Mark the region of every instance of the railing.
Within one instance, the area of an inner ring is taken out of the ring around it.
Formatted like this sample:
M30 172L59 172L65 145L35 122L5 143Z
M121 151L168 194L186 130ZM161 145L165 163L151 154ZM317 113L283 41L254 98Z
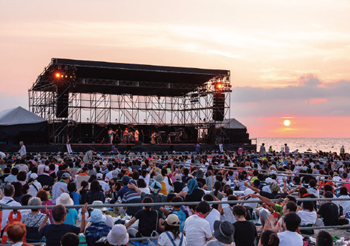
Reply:
M127 203L123 204L112 204L92 205L88 205L88 208L117 207L139 207L141 203L132 203L130 204ZM11 210L32 209L45 209L46 206L11 206L0 204L0 210ZM296 200L301 202L306 201L350 201L350 197L348 198L296 198ZM232 200L228 201L209 201L208 204L227 204L248 203L252 203L263 202L260 200ZM183 202L179 203L167 202L162 203L147 203L147 206L173 206L177 205L181 206L182 205L196 205L200 202ZM303 230L310 229L330 229L334 228L343 229L350 228L350 225L337 225L333 226L320 226L302 227ZM145 241L148 239L157 239L152 237L143 237L141 238L129 238L129 241ZM81 208L85 205L73 205L71 206L64 206L67 208ZM282 202L283 199L271 199L271 201L276 202ZM44 243L42 242L38 243L29 243L35 245L41 245ZM82 241L78 244L85 244L87 243ZM55 207L53 206L47 206L48 209ZM3 244L6 245L12 245L10 244Z

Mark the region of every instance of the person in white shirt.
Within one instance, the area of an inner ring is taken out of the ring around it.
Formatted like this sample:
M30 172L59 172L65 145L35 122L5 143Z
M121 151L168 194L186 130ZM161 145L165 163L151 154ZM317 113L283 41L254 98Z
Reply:
M279 246L303 246L303 237L297 232L300 225L301 221L300 217L295 213L289 213L284 217L283 224L284 228L286 228L286 231L277 234L280 241L280 242Z
M214 230L214 223L216 220L220 220L221 218L220 212L216 209L215 208L211 208L211 210L206 217L205 220L209 222L210 228L210 230L213 234ZM206 201L214 201L213 195L207 194L203 196L203 200ZM221 210L221 204L220 204L218 209ZM216 200L218 201L217 197Z
M31 179L33 179L32 185L31 183L29 186L28 194L32 195L32 197L36 197L38 191L42 189L42 187L41 183L37 181L38 175L36 173L32 173L30 176Z
M18 152L22 158L23 157L26 155L26 148L22 140L20 143L19 143L21 147L19 151Z
M98 181L101 186L103 191L105 192L103 193L107 193L110 189L110 186L104 181L103 180L103 174L101 173L97 173L97 175L96 176Z
M343 212L344 216L347 212L350 212L350 201L348 200L340 201L342 200L338 201L338 204L343 207ZM349 198L348 191L347 193L347 188L345 187L341 187L340 190L340 195L342 195L337 198L344 199Z
M311 201L304 201L301 206L302 210L298 211L297 214L301 219L301 223L300 224L304 226L309 225L311 226L315 224L317 219L317 214L315 210L314 212L314 203Z
M2 200L0 200L0 204L6 206L21 206L21 204L15 201L12 197L13 197L15 193L15 189L13 185L6 185L3 190L4 194L4 196ZM6 226L10 212L11 212L11 210L5 209L2 212L2 218L1 231Z
M184 229L184 233L185 231L187 245L196 246L201 246L205 245L207 241L210 241L213 237L212 238L212 233L210 230L210 226L209 222L205 220L206 216L209 214L210 210L210 206L206 201L202 201L197 205L195 214L186 219Z

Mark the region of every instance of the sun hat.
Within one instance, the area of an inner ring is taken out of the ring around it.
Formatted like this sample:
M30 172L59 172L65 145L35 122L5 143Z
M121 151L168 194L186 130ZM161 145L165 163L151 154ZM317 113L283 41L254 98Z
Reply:
M28 206L41 206L42 204L41 199L37 197L31 197L28 202Z
M93 223L101 222L105 222L106 221L106 217L102 214L102 211L98 209L94 209L91 213L91 216L86 220Z
M30 176L30 178L34 179L34 180L38 178L38 175L36 173L32 173Z
M274 191L278 192L280 189L279 185L275 182L273 182L270 184L270 188L271 192L275 192Z
M74 203L69 194L67 193L62 193L56 200L56 205L61 205L59 204L66 206L66 205L71 206L69 205L74 205Z
M163 187L162 186L159 182L153 182L150 187L150 189L154 194L158 194L159 190Z
M96 178L99 179L103 179L103 177L102 173L97 173Z
M178 216L175 214L171 214L165 219L167 220L165 220L168 225L171 226L179 226L180 224Z
M155 176L154 179L156 182L162 183L164 180L163 181L163 176L160 174L159 174Z
M63 173L61 177L63 179L67 179L71 177L69 173Z
M129 234L128 234L125 226L121 224L116 224L118 225L114 225L109 233L108 232L107 239L108 243L112 245L124 245L128 243L129 239Z
M202 179L204 176L204 172L200 169L199 169L196 174L196 178L198 179Z
M112 172L112 177L114 178L118 178L118 172L119 171L115 170L113 171Z
M182 181L182 179L181 175L177 174L175 177L175 181L179 181L177 182Z
M233 241L235 230L234 226L229 222L228 221L224 221L216 220L214 223L214 237L220 242L226 244L231 244Z
M92 206L93 209L102 210L100 211L105 212L109 210L105 207L94 207ZM92 205L101 205L105 204L101 201L98 200L94 201L93 201Z

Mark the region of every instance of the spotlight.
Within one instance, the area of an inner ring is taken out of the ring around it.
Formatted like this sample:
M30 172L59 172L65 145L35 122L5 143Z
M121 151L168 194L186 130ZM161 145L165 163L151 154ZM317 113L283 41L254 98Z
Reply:
M217 87L215 88L221 90L223 88L223 84L221 82L217 82L219 83L216 83L215 87Z
M60 78L61 76L61 74L60 73L56 73L55 76L56 78Z

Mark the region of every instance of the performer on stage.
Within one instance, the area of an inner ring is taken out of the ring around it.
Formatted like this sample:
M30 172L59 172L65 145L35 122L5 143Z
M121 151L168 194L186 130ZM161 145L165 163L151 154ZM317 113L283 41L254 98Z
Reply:
M151 136L151 144L156 144L157 135L158 134L154 131Z
M139 132L137 128L135 128L134 136L135 140L135 141L139 141Z
M109 140L110 144L113 144L113 136L114 132L111 127L109 131L108 132L109 138L110 142Z

